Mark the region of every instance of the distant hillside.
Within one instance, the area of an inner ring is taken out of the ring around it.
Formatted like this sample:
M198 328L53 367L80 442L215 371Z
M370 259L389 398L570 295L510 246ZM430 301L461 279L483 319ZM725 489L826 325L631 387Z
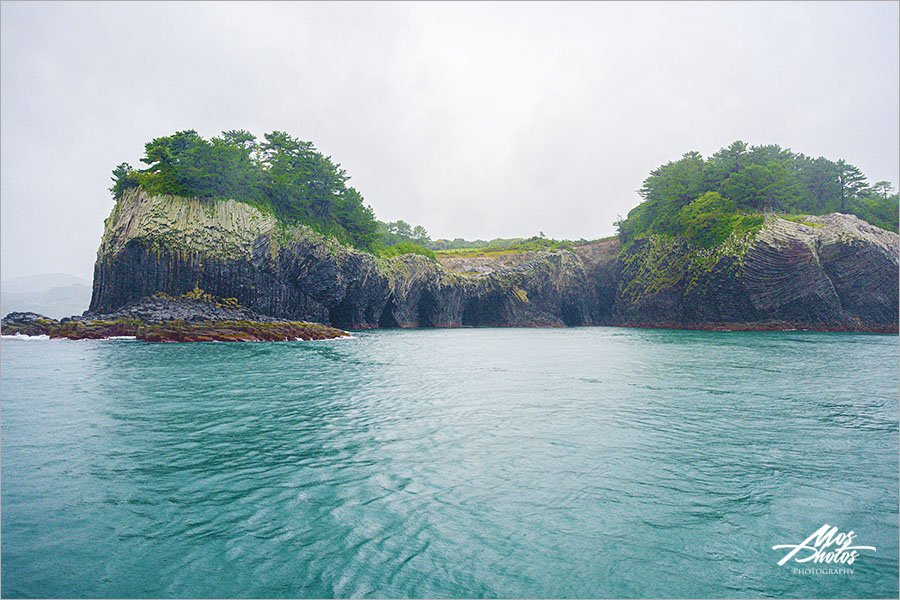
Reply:
M91 291L91 282L72 275L56 273L13 278L0 282L0 313L6 315L12 312L35 312L56 319L69 316L79 315L87 309L90 303Z

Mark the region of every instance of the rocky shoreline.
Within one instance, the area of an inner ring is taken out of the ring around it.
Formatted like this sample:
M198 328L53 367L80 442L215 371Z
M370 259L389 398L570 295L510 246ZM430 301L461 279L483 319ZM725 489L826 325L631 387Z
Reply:
M324 340L350 336L346 331L317 323L280 320L253 312L229 300L224 300L196 291L177 298L162 293L129 304L112 313L94 314L88 312L84 315L56 320L34 313L11 313L2 319L2 335L46 335L53 339L61 338L73 340L119 337L133 337L138 340L153 342L220 342Z

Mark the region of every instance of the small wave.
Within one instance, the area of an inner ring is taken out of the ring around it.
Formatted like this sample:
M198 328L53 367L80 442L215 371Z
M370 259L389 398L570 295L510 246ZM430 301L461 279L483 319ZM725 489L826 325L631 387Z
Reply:
M4 335L0 336L4 340L28 340L32 341L43 340L49 340L50 336L45 334L33 336L18 333L13 335Z
M345 335L347 336L342 336L331 338L327 338L316 340L304 340L301 338L296 338L295 341L306 341L325 342L343 340L358 339L352 335Z
M136 336L129 336L125 335L127 336L110 336L102 339L113 340L137 340Z

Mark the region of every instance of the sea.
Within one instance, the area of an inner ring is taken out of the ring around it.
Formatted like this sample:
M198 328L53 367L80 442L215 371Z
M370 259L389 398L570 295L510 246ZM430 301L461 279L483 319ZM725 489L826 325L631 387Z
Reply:
M561 598L761 597L882 598L898 597L898 401L900 360L897 335L808 332L713 332L583 326L569 329L482 328L357 331L349 339L309 342L156 344L127 339L69 341L4 336L0 345L0 529L0 591L4 597Z

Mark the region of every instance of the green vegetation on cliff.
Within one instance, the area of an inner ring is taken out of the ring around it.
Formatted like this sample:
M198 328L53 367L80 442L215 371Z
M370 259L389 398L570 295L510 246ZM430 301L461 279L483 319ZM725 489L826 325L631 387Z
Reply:
M141 186L149 194L165 194L205 199L226 198L245 202L273 213L284 222L305 224L324 234L333 236L344 243L368 250L378 245L377 225L372 209L364 205L362 195L355 189L346 185L349 178L340 166L316 150L312 143L296 139L286 133L277 131L265 134L263 142L244 130L227 131L207 141L193 129L154 139L145 145L145 156L140 160L149 166L137 171L125 162L113 169L113 185L110 190L117 201L127 189Z
M381 238L381 242L388 246L392 246L402 242L411 242L421 246L427 246L432 242L426 229L420 225L414 227L402 220L397 220L399 221L386 223L381 221L377 221L377 230Z
M414 253L434 258L434 252L474 249L506 249L510 251L570 249L586 240L576 242L551 240L543 237L479 240L432 240L423 226L412 226L401 220L387 223L376 220L372 208L364 205L361 193L347 185L349 178L340 165L318 152L312 144L278 131L265 134L262 142L245 130L232 130L206 141L194 130L185 130L147 142L142 160L148 167L138 170L123 162L113 170L112 194L117 201L129 189L140 188L149 194L194 197L201 200L230 199L247 203L269 213L285 224L302 224L344 243L383 257ZM681 235L701 249L716 246L733 234L751 234L761 229L764 212L775 212L785 215L817 215L832 212L851 213L883 229L898 231L898 196L886 180L869 185L860 170L849 163L805 156L775 145L751 146L738 140L705 160L698 152L688 152L680 159L658 167L646 178L640 191L643 202L617 223L622 242L655 235Z
M532 251L546 251L555 252L561 250L572 250L575 245L587 243L586 239L575 242L565 240L560 241L538 236L534 236L530 238L512 238L506 239L500 238L487 242L480 240L469 242L462 240L463 244L451 244L449 248L443 247L434 251L441 255L457 257L469 257L518 253Z
M436 252L491 251L505 250L513 252L548 250L554 251L562 249L571 250L573 246L588 243L585 239L574 241L564 240L560 241L547 238L542 234L528 238L496 238L489 240L476 239L472 241L459 238L452 240L442 239L432 240L425 228L420 225L414 227L402 220L394 222L378 222L378 232L381 236L380 241L385 247L406 248L418 247L424 250ZM382 255L392 255L390 249L384 248L377 254ZM417 253L431 256L426 252L418 251Z
M400 255L409 254L417 254L422 255L434 260L435 256L434 252L416 243L407 241L402 241L390 246L380 247L376 252L377 255L384 258L388 258Z
M644 201L617 223L623 242L655 234L672 235L681 234L700 247L710 247L721 242L733 232L744 233L758 230L763 221L760 212L818 215L833 212L853 214L881 228L898 232L898 195L892 192L890 182L881 181L869 186L858 168L842 160L834 161L797 154L776 145L752 146L738 140L705 160L698 152L688 152L680 159L658 167L644 181L640 194Z

